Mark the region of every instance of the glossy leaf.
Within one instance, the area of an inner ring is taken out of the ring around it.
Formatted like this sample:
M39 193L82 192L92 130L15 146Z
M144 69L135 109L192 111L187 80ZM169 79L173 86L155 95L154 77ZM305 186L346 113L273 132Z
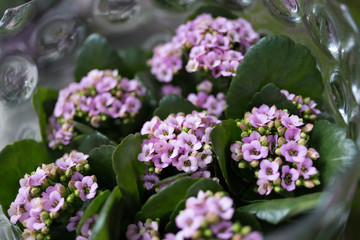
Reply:
M117 185L116 180L116 176L114 170L113 171L112 158L113 152L115 151L116 147L112 145L102 145L102 146L95 148L90 151L88 161L91 167L91 171L94 173L97 178L97 183L98 181L99 185L108 189L112 189Z
M119 69L120 74L122 71L123 63L118 54L116 50L109 43L104 37L98 34L91 34L86 40L83 45L78 54L76 59L76 63L74 72L75 80L80 83L81 78L87 75L90 70L96 69L103 70L108 69L112 70Z
M107 137L98 132L95 132L95 133L88 135L86 135L79 145L78 149L80 152L87 153L87 154L93 149L97 147L99 147L103 145L111 145L115 146L115 143L114 143L107 138Z
M80 234L81 228L83 225L86 219L87 219L93 216L91 215L97 214L100 212L101 208L109 196L111 191L107 190L98 195L95 199L93 199L86 209L84 211L83 215L80 220L78 224L76 232L78 233L76 234Z
M244 59L239 66L236 74L231 83L226 97L228 105L226 112L227 118L241 118L248 109L248 104L255 93L261 91L262 87L271 82L281 89L285 89L292 93L306 97L310 97L319 103L324 89L320 73L316 66L316 62L309 49L300 44L295 44L290 38L283 36L269 36L262 39L255 45L251 47L246 54Z
M137 216L144 221L149 218L154 219L159 218L163 223L167 223L170 216L172 212L178 203L183 200L186 195L188 188L197 181L197 179L186 177L177 180L165 187L159 192L151 196L145 203L142 207L140 214Z
M36 91L32 97L32 104L35 111L37 115L39 120L39 124L42 138L44 142L47 142L46 127L48 124L48 117L53 114L52 113L56 102L58 97L58 92L55 90L45 88L41 87L37 87Z
M243 183L243 181L236 175L235 170L237 169L233 169L231 165L231 161L233 161L231 157L230 147L235 141L240 139L241 131L234 120L224 120L221 124L216 126L211 132L210 137L214 151L217 157L217 159L222 175L225 180L227 186L229 187L230 191L237 195L240 195L247 188L247 184Z
M255 93L250 101L248 111L250 111L254 107L259 107L264 104L271 106L275 105L278 109L287 109L289 113L294 114L298 114L298 111L299 112L295 106L291 101L287 100L286 96L279 91L281 90L274 85L275 84L269 83L262 88L260 92Z
M320 176L322 181L324 185L332 183L335 179L336 175L340 173L344 173L349 167L353 166L355 159L355 157L358 153L354 142L346 137L346 132L341 128L335 124L329 122L325 120L321 120L314 123L314 128L310 136L310 144L320 153L320 158L313 164L317 164L320 172Z
M51 162L46 146L41 142L37 142L33 140L26 139L26 140L17 141L12 144L7 146L0 151L0 176L3 176L3 181L0 181L0 203L6 213L12 201L14 201L20 187L19 180L24 177L26 173L30 174L31 172L35 170L38 165L49 163Z
M180 96L173 94L169 94L162 98L160 102L159 106L154 112L154 116L158 116L160 119L164 119L170 115L171 113L175 113L183 112L184 114L188 114L192 112L193 110L197 110L198 108L194 106L191 102L185 99L184 99Z
M242 211L246 211L250 213L255 214L257 218L273 224L277 224L301 213L304 213L312 209L319 203L319 199L320 193L314 193L312 194L308 194L298 197L291 198L277 199L256 202L240 208L238 210Z
M120 239L121 230L126 226L122 225L122 221L128 216L124 214L125 208L124 199L118 187L116 187L111 194L107 199L103 206L95 223L92 229L92 234L91 232L90 240L103 240Z
M123 140L117 147L113 154L113 168L116 174L116 179L119 187L124 197L128 207L133 214L134 214L140 209L141 205L143 192L144 190L143 182L140 177L145 173L145 165L136 158L141 151L141 146L144 136L136 135L132 135L132 134L123 139Z
M205 178L200 178L198 181L189 187L186 194L186 198L188 198L194 196L196 197L197 196L199 191L201 190L205 192L208 190L209 190L214 193L224 190L221 185L218 184L218 183L211 179Z
M133 78L137 72L145 71L147 67L146 63L149 58L149 53L142 49L134 47L128 47L130 48L121 49L118 53L118 54L124 65L124 70L121 74L126 77L131 78Z

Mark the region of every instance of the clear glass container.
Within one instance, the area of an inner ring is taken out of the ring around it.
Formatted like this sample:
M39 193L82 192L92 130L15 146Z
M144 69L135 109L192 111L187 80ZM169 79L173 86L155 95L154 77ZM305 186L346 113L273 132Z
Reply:
M157 0L65 0L61 1L31 0L23 5L7 10L0 22L0 148L17 140L26 138L41 139L36 115L32 109L30 98L36 86L44 86L59 89L73 81L73 66L75 54L88 34L97 32L105 36L115 48L121 48L135 45L149 50L161 42L169 40L172 32L196 6L200 5L200 1L188 0L161 1ZM257 31L264 34L281 34L290 36L293 40L309 47L317 60L318 67L321 71L326 91L324 97L329 105L329 109L339 125L346 129L349 137L360 147L360 115L359 111L360 97L360 40L359 31L346 6L334 0L215 0L230 9L242 11L241 16L249 20ZM336 178L323 192L319 206L311 212L265 237L269 239L340 239L344 230L359 174L359 160L358 155L346 169L340 169ZM13 239L7 232L8 222L1 216L0 221L0 239Z

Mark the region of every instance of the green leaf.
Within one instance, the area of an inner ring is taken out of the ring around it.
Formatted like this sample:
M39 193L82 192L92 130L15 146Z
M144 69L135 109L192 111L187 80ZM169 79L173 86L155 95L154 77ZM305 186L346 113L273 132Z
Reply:
M121 224L128 215L124 214L126 210L123 197L118 187L116 187L106 201L100 212L95 224L92 229L92 234L91 232L90 240L101 240L120 239L120 235L122 230L127 227L127 224Z
M107 190L101 193L94 199L92 201L85 210L78 224L76 232L78 236L80 234L81 228L83 225L86 219L87 219L93 216L91 215L97 214L100 212L101 208L106 200L109 196L111 191Z
M150 56L149 57L149 53L144 50L140 48L134 47L128 47L130 48L126 48L119 51L118 54L124 65L124 72L120 73L124 76L131 78L133 78L137 72L144 71L147 67L146 62Z
M69 122L79 133L84 134L93 134L97 132L92 128L87 125L74 120L69 120Z
M287 100L286 96L279 91L281 90L274 85L275 84L269 83L262 88L260 92L255 93L250 101L248 111L249 111L254 107L259 107L264 104L271 106L275 105L278 109L287 109L289 113L294 114L298 114L298 111L299 112L295 106L291 101Z
M188 173L180 173L166 178L161 180L160 181L155 183L152 188L153 189L155 189L159 187L160 185L175 181L175 180L185 177L189 176L194 173L190 172L186 172Z
M224 191L224 190L221 185L218 184L218 183L211 179L205 178L200 178L198 181L189 187L186 194L186 198L188 198L192 196L197 196L199 191L201 190L205 192L208 190L209 190L213 193L219 192L220 191Z
M55 90L45 88L41 87L37 87L36 91L32 97L32 104L35 111L39 119L39 124L41 132L41 135L44 142L47 142L46 126L48 125L48 117L52 115L54 107L58 97L58 92Z
M147 89L147 92L151 100L151 105L157 105L161 97L161 95L160 97L161 91L158 90L161 89L161 83L149 72L151 71L141 71L143 72L139 72L135 75L135 79L141 82L143 86Z
M202 6L195 10L187 19L187 20L191 20L195 19L198 15L205 13L207 13L211 14L213 18L220 16L230 19L234 19L238 18L237 16L230 11L227 8L220 5L213 4L209 4L209 5Z
M145 221L147 219L154 219L159 218L162 223L167 223L171 214L178 203L185 198L188 188L197 181L197 179L186 177L177 180L165 187L159 192L153 195L147 200L143 206L139 215L138 216L141 220Z
M216 126L211 132L210 137L214 151L217 157L218 163L221 170L222 175L225 181L231 192L237 195L239 195L246 190L247 186L234 172L237 169L233 169L231 165L231 161L233 161L231 157L230 146L237 140L241 139L241 131L234 120L224 120L221 124Z
M113 146L117 145L111 141L105 136L98 132L95 132L95 133L88 135L86 135L79 145L78 149L79 151L87 154L90 153L91 150L102 145L115 145Z
M119 56L117 52L109 43L104 37L98 34L91 34L85 41L76 58L76 63L74 72L75 80L80 83L81 78L87 75L90 70L97 69L102 70L109 69L111 70L118 69L121 74L122 71L123 63Z
M250 213L255 214L257 218L273 224L277 224L301 213L304 213L312 209L319 203L319 199L320 193L315 193L311 194L308 194L298 197L293 198L277 199L257 202L237 209L241 211L246 211Z
M198 110L198 108L194 106L191 102L187 100L182 98L183 97L173 94L169 94L162 98L160 102L159 107L155 109L154 114L154 116L158 116L160 119L164 119L170 115L172 113L176 113L183 112L184 114L188 114L192 112L194 110Z
M26 139L26 140L17 141L12 144L7 146L0 151L0 176L3 176L3 181L0 181L0 204L2 205L4 212L7 212L11 202L15 200L19 187L20 189L19 180L27 173L29 174L36 169L37 166L43 163L50 163L51 161L45 144L41 142L37 142L33 140Z
M316 149L320 153L320 158L314 164L318 165L318 169L320 173L320 176L324 184L332 184L335 179L336 175L342 173L346 172L348 168L354 166L355 157L358 153L354 142L350 139L346 138L346 132L341 128L335 124L329 122L325 120L321 120L314 123L314 128L310 135L310 145Z
M292 93L306 97L310 97L319 103L324 88L320 73L316 66L316 60L311 54L310 50L300 44L295 44L290 38L283 36L270 36L262 39L255 45L250 48L241 64L239 66L236 74L231 83L226 97L228 106L226 113L227 118L241 118L248 109L248 105L253 95L268 83L272 83L281 89L285 89Z
M169 221L166 225L165 228L165 232L171 232L173 233L178 231L175 220L178 215L180 212L181 211L185 209L186 205L186 199L182 199L184 200L179 201L175 208L174 209L170 216L170 220Z
M261 228L260 224L254 215L248 212L242 211L241 211L238 209L236 209L233 219L236 221L237 219L243 225L247 225L251 226L252 230L261 230Z
M113 152L115 151L116 147L112 145L102 145L102 146L95 148L94 149L90 151L88 161L91 167L92 172L94 173L97 178L97 183L98 181L99 185L108 189L112 189L117 185L116 180L116 176L114 170L113 171L112 158Z
M123 141L117 147L113 154L113 167L116 174L116 179L119 187L124 197L128 207L133 214L134 214L140 209L142 200L143 190L144 192L143 182L140 177L145 174L145 165L136 158L141 151L141 146L144 136L136 135L132 134L123 139Z

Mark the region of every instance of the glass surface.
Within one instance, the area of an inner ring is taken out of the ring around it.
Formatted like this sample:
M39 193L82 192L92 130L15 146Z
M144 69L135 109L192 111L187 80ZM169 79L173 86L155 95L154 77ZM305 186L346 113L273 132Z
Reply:
M98 32L108 38L113 47L121 48L135 45L148 49L169 39L172 32L199 3L195 1L178 0L174 1L144 0L66 0L60 1L32 0L18 7L7 10L0 22L0 148L17 140L28 138L41 139L36 116L29 100L36 85L60 89L73 81L73 65L75 53L89 33ZM232 10L243 10L241 16L249 20L260 33L289 35L293 40L309 47L317 59L318 66L321 71L326 90L324 97L328 104L328 109L336 118L338 124L346 129L350 137L360 146L359 130L360 124L359 108L360 100L360 40L359 31L346 6L335 1L328 0L216 0ZM323 193L321 204L309 214L301 218L297 218L294 222L266 237L270 239L340 239L344 229L359 173L359 159L355 159L347 169L341 169L337 178ZM182 11L166 11L166 8L180 7Z

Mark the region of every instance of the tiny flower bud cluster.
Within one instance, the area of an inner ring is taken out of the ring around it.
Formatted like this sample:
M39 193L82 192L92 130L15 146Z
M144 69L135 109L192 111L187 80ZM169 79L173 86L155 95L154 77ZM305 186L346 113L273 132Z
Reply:
M144 135L148 135L149 139L145 139L142 144L142 151L138 156L138 160L144 162L148 167L148 174L144 176L145 185L148 189L152 187L153 183L158 182L158 176L164 168L171 166L175 167L178 171L187 172L204 171L213 160L213 153L210 144L210 133L214 126L221 122L216 117L200 112L193 111L191 114L186 115L182 113L174 114L170 115L163 121L156 117L144 124L140 134Z
M152 219L147 219L145 223L139 221L137 225L133 224L128 225L127 229L126 236L128 240L160 240L160 238L158 230L158 223L155 221L150 220Z
M65 154L62 158L58 159L55 163L43 165L30 175L26 174L19 182L21 187L18 192L15 201L11 203L8 213L10 217L10 221L15 225L18 220L25 228L23 235L24 239L50 239L49 233L52 227L57 225L59 215L68 214L71 216L76 209L80 207L84 201L94 198L98 187L95 176L87 176L86 173L91 169L87 161L88 155L74 151L69 154Z
M179 26L176 31L176 35L172 38L171 42L160 45L155 48L153 57L149 61L151 67L151 71L157 78L160 82L171 82L175 73L183 67L182 56L185 52L189 53L189 60L186 64L186 71L190 72L194 72L199 70L210 71L215 78L222 76L226 77L235 75L236 70L248 49L259 40L259 34L254 31L250 23L241 18L234 20L227 19L223 17L212 18L210 14L200 14L193 20Z
M317 104L316 102L312 100L308 97L304 99L301 95L296 96L295 94L290 93L286 90L281 90L280 92L286 96L288 100L292 101L295 106L299 109L299 116L300 116L305 120L309 120L313 121L316 120L318 114L322 113L321 112L320 110L316 108Z
M263 105L259 108L254 107L251 113L247 112L244 119L238 122L238 126L242 131L240 140L230 146L232 160L239 162L239 168L244 169L249 169L254 172L257 179L258 191L259 195L267 195L271 193L273 189L277 192L286 191L290 192L295 190L296 186L303 186L307 188L311 188L320 184L318 171L312 163L320 157L316 149L308 147L309 135L313 128L313 124L309 123L305 125L302 119L295 115L290 115L284 110L279 110L274 106L270 107L266 105Z
M112 71L108 70L103 71L97 70L92 70L78 83L72 83L67 87L60 91L58 99L52 116L49 120L48 137L50 147L55 148L68 144L75 134L73 128L69 122L71 120L77 120L88 123L93 127L98 128L100 124L110 118L115 119L120 118L124 120L137 114L140 109L142 104L141 99L146 93L146 89L136 80L129 80L126 78L121 78L118 74L117 70Z
M211 114L220 117L225 109L226 105L225 95L222 93L218 93L215 98L215 96L210 94L212 90L212 83L206 79L197 86L198 93L196 94L192 93L188 95L187 99L196 106L206 110L208 114Z
M262 235L256 231L251 231L251 226L243 226L237 221L233 224L232 219L234 214L233 201L230 197L225 196L223 192L218 192L214 194L210 191L204 192L199 190L197 197L191 197L186 200L186 208L182 211L179 214L175 219L176 226L181 230L174 234L170 233L165 236L166 240L177 239L175 240L192 239L226 239L259 240L263 239Z

